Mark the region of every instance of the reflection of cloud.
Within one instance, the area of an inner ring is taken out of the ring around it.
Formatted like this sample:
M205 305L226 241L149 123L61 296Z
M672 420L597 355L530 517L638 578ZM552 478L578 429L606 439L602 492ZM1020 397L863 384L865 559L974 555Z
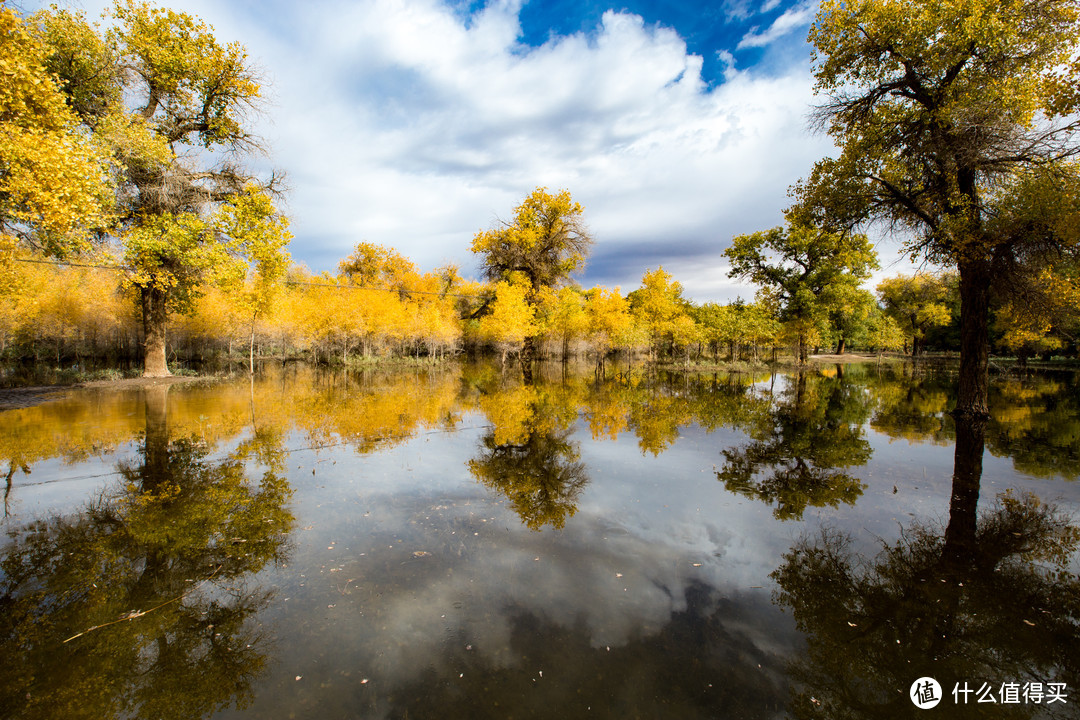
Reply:
M456 677L456 659L463 651L490 669L513 667L519 659L512 647L515 623L526 616L580 636L591 648L617 648L661 633L677 614L687 611L690 589L711 587L710 596L738 608L739 621L719 619L731 633L769 653L786 651L777 647L775 619L765 590L746 590L745 580L725 580L734 535L718 527L682 525L635 528L586 511L578 513L564 531L536 533L524 528L511 513L460 491L441 494L434 504L429 493L370 497L363 504L386 530L345 539L335 530L339 543L351 548L315 582L326 583L326 594L313 599L313 608L330 606L324 628L305 627L313 646L329 648L325 664L357 669L385 688L416 682L425 670ZM763 578L771 568L761 567L757 576Z

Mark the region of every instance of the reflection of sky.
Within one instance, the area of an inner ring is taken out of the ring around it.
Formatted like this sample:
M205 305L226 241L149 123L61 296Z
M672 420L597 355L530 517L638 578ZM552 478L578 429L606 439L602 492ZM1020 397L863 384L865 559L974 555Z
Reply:
M856 505L808 509L802 521L777 522L770 506L726 491L713 472L723 459L721 449L747 441L741 433L725 428L709 433L695 425L682 427L674 446L657 456L642 451L633 432L594 442L583 422L573 432L589 481L564 529L535 532L526 528L501 495L480 485L467 470L488 424L479 413L464 413L457 432L425 430L407 442L362 456L349 446L291 452L285 460L296 520L289 566L266 571L257 579L277 589L273 604L257 617L276 639L276 664L262 677L251 716L333 717L352 714L370 699L370 715L385 714L390 695L432 674L444 680L517 667L523 662L519 635L523 617L574 635L592 650L617 653L664 634L691 608L693 593L706 592L704 613L717 616L733 657L753 656L752 665L776 671L801 644L790 618L771 604L772 573L795 539L826 524L854 534L854 550L871 554L915 520L945 521L949 503L953 447L894 440L867 429L873 455L867 465L850 470L867 485ZM86 477L113 471L119 459L132 459L137 445L129 441L113 455L72 464L50 459L35 465L30 476L17 476L12 496L18 524L51 508L75 512L112 478ZM980 507L984 509L1006 488L1034 490L1044 499L1080 505L1080 484L1018 475L1009 459L986 454ZM686 656L640 657L648 667L689 662ZM303 448L311 444L301 432L285 436L284 448ZM219 459L241 440L233 437L211 455ZM186 402L184 392L173 392L169 403ZM696 614L691 621L697 629L705 623ZM466 668L461 656L475 659Z
M299 682L341 682L339 671L346 668L386 687L413 682L427 669L445 673L455 650L467 649L491 668L513 666L512 627L522 615L582 634L593 648L620 648L636 638L657 634L686 606L690 586L714 587L717 600L733 605L729 630L764 653L786 655L798 641L789 623L770 603L770 573L792 537L789 528L765 522L769 509L726 493L711 471L717 451L716 438L690 428L684 432L685 451L642 456L631 433L614 442L590 443L587 429L576 433L590 478L576 513L561 531L530 531L497 494L477 484L465 464L475 452L481 433L429 434L391 450L350 462L345 448L292 458L298 533L290 568L277 574L279 605L261 618L284 629L280 635L280 666L258 704L268 708L293 698ZM479 425L482 418L465 417L463 426Z

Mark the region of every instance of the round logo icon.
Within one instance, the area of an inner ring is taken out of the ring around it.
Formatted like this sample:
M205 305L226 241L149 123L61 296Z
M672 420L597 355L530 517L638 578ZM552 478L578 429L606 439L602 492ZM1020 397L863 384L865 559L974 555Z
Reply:
M915 706L921 709L929 709L938 705L942 698L942 689L940 685L934 678L928 677L921 677L912 684L909 695Z

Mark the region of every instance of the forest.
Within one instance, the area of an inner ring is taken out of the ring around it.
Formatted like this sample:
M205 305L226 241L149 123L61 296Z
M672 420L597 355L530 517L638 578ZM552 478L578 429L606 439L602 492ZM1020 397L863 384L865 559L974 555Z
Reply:
M54 8L25 17L11 7L0 8L3 62L8 78L0 104L0 360L17 363L140 365L146 377L214 359L271 358L343 363L403 358L431 360L488 352L519 360L527 377L534 358L588 356L600 365L615 352L657 363L806 362L810 352L960 352L971 405L980 413L988 351L1027 358L1077 355L1080 268L1072 254L1076 169L1068 142L1075 123L1049 127L1014 161L986 159L992 192L965 195L990 203L962 230L959 195L932 199L940 177L882 178L869 166L845 166L847 155L822 161L794 188L783 226L730 239L727 275L756 286L755 297L726 304L694 302L663 267L645 269L638 289L582 287L573 279L583 270L594 240L570 191L538 187L505 219L471 239L483 277L468 280L453 266L424 270L391 247L362 241L333 271L314 272L290 260L288 220L278 209L283 193L280 174L260 175L243 164L263 150L250 128L250 115L261 110L262 88L242 45L219 43L210 27L195 17L131 0L117 0L107 30L74 11ZM871 57L873 49L830 45L844 30L822 22L809 38L827 54L817 69L818 93L833 93L835 103L819 107L817 119L845 150L901 172L883 148L859 148L859 123L893 121L868 114L883 95L844 96L845 70L829 56ZM1046 15L1043 56L1014 73L1038 85L1014 87L1017 108L1065 118L1075 99L1052 78L1068 42L1068 22ZM905 249L934 269L866 284L879 266L873 245L859 229L882 219L917 232ZM936 133L931 117L940 110L900 84L881 91L903 105L909 95L918 99L905 123ZM929 155L972 154L946 144ZM1025 138L1019 118L1013 145ZM1013 168L1011 177L997 172L1003 162Z
M698 304L683 296L681 284L661 267L644 273L640 287L624 294L619 288L565 286L545 290L531 307L520 285L465 280L451 266L424 272L393 250L361 242L335 273L314 274L301 266L292 266L273 284L272 301L258 314L243 305L244 284L201 286L186 309L169 314L168 361L183 367L224 360L248 363L250 350L256 357L343 364L400 358L439 361L462 354L495 353L504 360L521 352L525 336L538 337L540 356L547 358L586 358L599 362L616 353L659 362L704 364L763 363L782 357L793 361L802 332L807 346L819 352L920 353L958 351L959 294L956 274L944 272L894 276L880 281L874 293L853 283L839 299L827 298L798 318L777 294L762 290L752 302ZM0 352L7 363L138 365L142 358L142 328L137 294L121 268L61 264L24 252L11 262L6 301L0 308ZM1005 303L994 312L994 347L999 353L1019 357L1061 355L1075 357L1080 303L1068 279L1057 279L1058 304L1047 312L1022 313Z

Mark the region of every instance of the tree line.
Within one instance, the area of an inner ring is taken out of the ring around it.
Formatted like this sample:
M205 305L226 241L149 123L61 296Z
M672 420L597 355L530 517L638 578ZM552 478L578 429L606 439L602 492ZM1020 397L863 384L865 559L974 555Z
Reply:
M531 337L537 358L586 358L599 364L619 354L660 362L707 364L768 362L785 353L797 360L800 350L835 352L956 352L959 348L959 288L955 272L890 276L877 284L876 293L855 284L832 283L818 295L811 284L791 288L788 298L764 286L753 301L695 303L684 296L681 284L661 267L644 273L639 287L625 294L618 288L567 286L541 289L531 306L524 288L509 281L483 282L464 280L452 265L424 273L397 251L362 242L334 273L315 274L297 265L261 289L270 300L255 313L243 300L250 286L213 284L196 289L185 310L169 315L168 359L192 364L263 357L341 364L388 358L443 359L463 354L494 353L504 361L523 355L526 337ZM6 301L0 307L0 358L63 365L93 361L109 364L138 363L143 356L139 295L124 273L114 268L56 264L22 253L10 267ZM1075 356L1080 304L1063 302L1054 314L1040 315L1040 326L1008 304L997 307L992 326L995 349L1024 358L1049 352Z
M0 7L1 52L7 78L0 99L0 251L5 293L18 286L17 254L30 251L60 259L91 254L123 267L125 291L136 297L141 330L118 343L140 351L146 376L168 375L166 326L177 315L172 348L200 345L191 321L216 303L234 306L229 323L246 326L249 356L277 331L283 352L291 343L269 317L276 304L299 303L287 317L306 318L291 345L318 355L382 352L431 355L487 343L505 357L517 353L527 379L542 343L589 347L599 358L618 347L646 349L655 358L717 356L725 342L731 359L791 344L800 363L814 346L897 348L920 350L947 310L957 316L961 379L957 412L985 418L991 340L1025 355L1073 347L1080 239L1080 174L1076 166L1080 15L1077 0L913 6L884 0L822 3L810 32L816 93L824 98L813 119L838 145L838 156L822 159L792 189L784 226L734 238L727 252L731 274L760 288L752 304L693 306L662 267L646 273L638 291L578 290L568 279L583 267L592 239L569 192L534 191L515 209L513 218L473 237L488 286L462 282L451 268L427 274L399 268L417 287L393 286L395 268L350 267L368 262L363 246L333 274L311 277L288 266L288 222L275 207L281 176L260 175L245 166L261 149L249 123L261 100L260 81L241 45L219 43L210 27L194 17L133 0L115 0L108 28L89 22L78 12L53 8L26 18ZM949 270L960 301L958 308L924 299L913 312L878 312L862 285L878 264L863 229L881 223L901 239L910 255ZM232 344L235 336L205 316L216 342ZM320 285L350 288L346 297Z

